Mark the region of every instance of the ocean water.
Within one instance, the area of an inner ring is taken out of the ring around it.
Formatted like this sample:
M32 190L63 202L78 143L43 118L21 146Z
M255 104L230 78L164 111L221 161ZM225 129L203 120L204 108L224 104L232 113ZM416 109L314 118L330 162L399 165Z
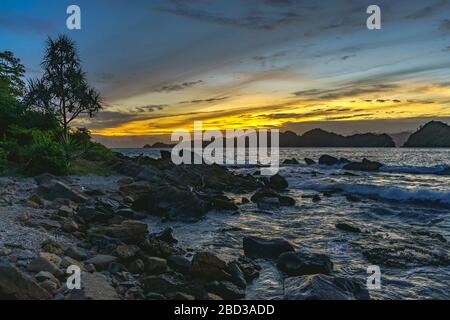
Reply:
M286 148L280 150L281 163L284 159L297 158L300 165L281 165L280 174L287 178L290 186L287 194L298 201L295 207L275 209L269 212L260 210L252 203L240 206L240 215L221 212L210 212L205 219L195 224L173 223L164 223L153 217L148 222L152 233L171 226L182 245L197 250L210 250L229 260L233 259L242 254L242 237L247 235L271 238L285 238L294 244L298 249L327 254L333 261L336 275L357 278L365 282L367 278L367 267L373 264L363 252L368 249L373 248L395 254L398 247L399 260L407 263L381 265L381 290L371 290L371 296L376 299L450 299L450 266L432 261L429 253L448 254L448 242L450 238L450 149L402 149L382 148L370 149ZM247 288L247 299L283 299L283 279L273 261L257 260L263 268L260 276ZM383 163L384 167L377 173L354 172L350 175L339 165L333 166L307 165L302 161L306 157L316 160L324 154L360 161L365 158ZM159 151L151 149L120 149L119 151L130 156L145 155L159 158ZM336 229L335 223L346 222L356 225L364 231L360 234L353 234ZM238 173L254 173L257 168L249 166L231 168ZM336 190L340 192L329 196L322 195L323 190ZM250 197L251 193L234 196L239 203L242 196ZM322 200L316 203L310 198L318 194Z

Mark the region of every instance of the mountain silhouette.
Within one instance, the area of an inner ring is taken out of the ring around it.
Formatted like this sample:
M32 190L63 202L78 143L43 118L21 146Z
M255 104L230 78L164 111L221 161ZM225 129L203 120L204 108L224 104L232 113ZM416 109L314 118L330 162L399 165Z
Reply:
M443 122L437 121L432 121L422 126L419 130L412 134L404 145L404 147L409 147L416 148L414 147L433 148L446 148L450 147L450 126Z

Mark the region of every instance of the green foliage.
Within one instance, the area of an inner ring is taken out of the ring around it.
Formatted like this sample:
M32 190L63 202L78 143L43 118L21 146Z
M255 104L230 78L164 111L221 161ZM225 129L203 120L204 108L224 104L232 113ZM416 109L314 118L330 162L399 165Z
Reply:
M24 154L28 161L25 167L25 173L28 175L33 176L45 173L50 173L56 175L66 175L69 170L69 165L64 151L58 143L52 138L52 133L39 131L33 131L33 143L24 148Z
M20 59L14 57L13 53L9 51L0 52L0 94L5 95L5 94L9 95L13 97L18 97L22 95L24 91L25 85L22 79L25 72L25 67L20 63Z
M7 165L7 153L1 146L0 149L0 175L4 173L6 169Z

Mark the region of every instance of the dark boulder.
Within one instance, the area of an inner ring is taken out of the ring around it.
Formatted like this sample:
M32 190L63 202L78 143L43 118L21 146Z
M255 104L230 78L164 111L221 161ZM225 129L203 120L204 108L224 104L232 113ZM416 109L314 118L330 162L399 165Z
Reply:
M286 300L369 300L370 296L365 284L355 280L346 278L329 276L321 274L286 278L284 283Z
M339 159L335 158L335 157L328 155L322 155L319 159L319 164L324 165L335 165L339 163Z
M172 269L183 274L187 274L190 272L191 268L191 261L185 257L180 255L172 255L167 258L168 266Z
M177 244L178 242L174 235L174 231L173 229L169 227L158 233L150 235L155 239L163 241L169 244Z
M271 176L269 180L268 187L278 191L282 191L288 188L288 183L285 178L277 174L278 175Z
M336 226L336 228L341 230L344 231L355 233L361 233L361 229L348 223L338 223L334 226Z
M357 162L352 162L344 166L345 171L346 170L357 171L378 172L383 165L383 164L365 159L363 159L361 163Z
M228 300L232 300L243 299L245 296L245 291L234 284L228 281L223 281L219 282L215 281L211 283L209 283L206 287L206 289L210 292L216 294L224 299Z
M277 268L289 276L297 276L313 274L331 274L333 270L333 264L329 257L323 254L317 254L306 252L290 252L282 254L278 259L277 264Z
M249 257L272 258L278 258L282 254L286 252L294 252L295 250L293 246L287 241L283 239L264 239L253 237L244 237L243 242L243 246L245 255Z
M60 181L52 180L48 183L42 184L38 187L37 192L38 194L47 200L52 201L56 199L68 199L78 203L88 202L88 198L76 190L71 188L71 187Z
M317 163L313 160L309 158L305 158L304 160L307 165L313 165Z
M298 165L299 163L297 159L293 158L291 159L287 159L283 161L283 164L290 165Z

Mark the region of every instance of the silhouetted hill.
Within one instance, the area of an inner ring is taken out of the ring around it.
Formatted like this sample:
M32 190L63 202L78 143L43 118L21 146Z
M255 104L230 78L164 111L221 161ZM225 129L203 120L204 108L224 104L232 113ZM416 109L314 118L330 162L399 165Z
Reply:
M450 126L442 122L438 121L431 121L423 126L416 132L412 134L404 145L404 147L418 147L435 148L439 148L450 147Z
M361 134L357 134L349 136L345 136L325 131L321 129L313 129L300 136L299 136L292 132L280 133L280 146L283 147L395 147L395 143L389 135L385 134L375 134L371 133Z

